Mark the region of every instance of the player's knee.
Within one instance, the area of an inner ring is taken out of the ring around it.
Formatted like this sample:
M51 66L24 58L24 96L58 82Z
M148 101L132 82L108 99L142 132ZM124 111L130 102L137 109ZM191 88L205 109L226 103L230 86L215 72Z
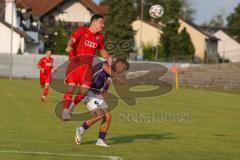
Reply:
M88 90L88 88L80 87L79 93L82 95L86 95Z
M112 117L111 117L110 113L106 114L105 115L105 120L108 122L110 122Z
M66 93L73 93L75 88L75 86L69 85L67 88Z
M95 111L95 115L96 119L100 120L101 119L105 117L101 109Z

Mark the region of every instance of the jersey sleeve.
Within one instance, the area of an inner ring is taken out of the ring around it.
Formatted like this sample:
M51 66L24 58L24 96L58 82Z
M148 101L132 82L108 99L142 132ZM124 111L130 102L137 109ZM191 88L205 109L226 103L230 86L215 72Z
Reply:
M41 58L38 63L38 66L42 68L43 68L44 65L43 58Z
M100 42L98 47L100 51L101 50L104 50L105 49L104 44L104 36L102 36L101 42Z
M71 37L77 39L78 39L82 36L83 32L83 28L79 27L81 28L76 29L73 33L72 31Z
M108 91L111 84L111 78L108 78L105 82L104 84L103 91L106 92Z

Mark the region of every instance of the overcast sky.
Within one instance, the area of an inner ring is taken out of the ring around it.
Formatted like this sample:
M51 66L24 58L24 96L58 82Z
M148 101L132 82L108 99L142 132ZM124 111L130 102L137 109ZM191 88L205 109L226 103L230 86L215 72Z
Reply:
M197 11L197 12L195 16L195 23L197 24L201 24L207 21L212 17L218 13L223 12L225 16L226 17L233 12L234 8L240 3L240 0L189 0L194 4L193 6ZM93 0L98 3L101 0Z

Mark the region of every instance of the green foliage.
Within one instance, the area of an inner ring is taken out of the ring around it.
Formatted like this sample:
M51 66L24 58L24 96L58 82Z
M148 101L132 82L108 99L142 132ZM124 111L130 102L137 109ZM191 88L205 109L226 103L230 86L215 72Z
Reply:
M45 49L50 49L52 50L54 54L58 54L60 55L65 54L65 51L66 45L68 41L69 36L64 27L64 24L61 22L57 22L56 25L52 26L48 26L47 30L48 34L48 37L45 42Z
M143 56L145 60L156 60L156 47L151 46L147 46L143 48L143 52L145 54Z
M203 25L214 28L224 27L224 14L220 13L216 15L211 18L210 21Z
M154 19L149 16L149 9L150 9L152 5L158 4L163 5L163 1L155 0L144 0L143 3L143 20L148 21L153 21L157 22L159 20ZM141 1L143 0L135 0L136 6L136 13L138 17L141 17Z
M118 43L123 40L133 40L134 38L135 32L134 32L131 24L136 18L134 3L134 1L132 0L123 0L125 1L114 0L108 1L110 0L105 0L101 3L104 4L106 4L110 6L109 14L105 17L105 41L113 41L117 43ZM116 51L119 52L119 50Z
M191 41L191 39L189 35L186 30L187 29L183 29L180 34L179 32L179 28L180 26L179 21L180 15L181 1L179 0L172 0L170 1L166 1L165 6L166 13L164 17L163 17L161 21L165 24L165 27L162 29L163 33L160 40L163 50L162 56L166 58L179 57L187 56L189 55L193 55L194 53L194 47Z
M193 44L191 40L191 38L186 29L185 27L180 33L180 46L182 50L181 51L183 56L190 56L194 55L195 51L194 45Z
M155 21L157 24L158 20L154 19L152 19L149 15L149 10L152 5L154 5L158 4L164 6L164 7L169 6L168 3L171 3L172 6L173 5L179 5L179 2L181 5L179 6L180 12L182 17L188 20L192 20L194 19L194 15L196 12L197 11L193 8L193 4L189 1L191 0L181 0L176 4L174 4L170 2L173 0L144 0L143 6L144 4L143 13L143 20L148 21ZM141 14L141 0L135 0L136 2L136 12L138 16L139 18ZM168 11L167 12L168 14Z
M191 0L181 0L182 5L180 11L182 19L183 18L188 21L193 21L194 19L194 15L196 14L196 10L197 9L193 8L193 4Z
M238 36L236 37L240 38L240 3L235 9L234 13L231 14L227 19L228 23L227 26L228 30L232 36Z

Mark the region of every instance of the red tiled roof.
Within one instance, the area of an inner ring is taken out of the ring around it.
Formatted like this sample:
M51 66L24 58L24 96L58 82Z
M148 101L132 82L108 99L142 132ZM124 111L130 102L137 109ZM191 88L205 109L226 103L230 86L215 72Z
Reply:
M17 6L21 8L29 9L31 8L33 13L38 15L41 16L45 15L46 14L54 9L59 5L62 3L69 1L70 0L17 0ZM80 2L90 10L94 13L98 13L103 14L107 13L108 7L106 6L100 6L96 4L96 3L91 0L79 0L79 2Z
M105 5L99 5L100 10L101 10L104 15L108 14L110 7L111 6Z
M41 16L45 14L54 8L64 0L17 0L17 4L24 6L26 6L28 7L27 10L28 9L31 8L33 13L38 15ZM25 8L25 9L27 8L23 7Z

